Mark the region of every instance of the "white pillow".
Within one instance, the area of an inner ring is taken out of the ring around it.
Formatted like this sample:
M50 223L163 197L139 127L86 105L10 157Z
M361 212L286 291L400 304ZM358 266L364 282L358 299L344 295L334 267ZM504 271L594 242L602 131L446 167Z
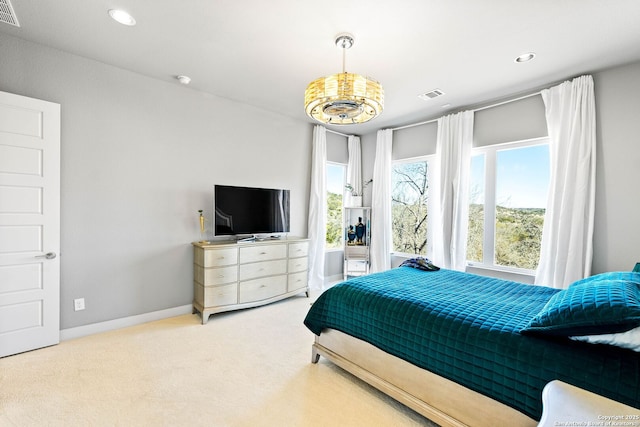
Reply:
M592 335L582 336L571 336L570 338L574 340L587 342L594 344L605 344L617 346L630 349L637 352L640 352L640 327L637 327L626 332L613 334Z

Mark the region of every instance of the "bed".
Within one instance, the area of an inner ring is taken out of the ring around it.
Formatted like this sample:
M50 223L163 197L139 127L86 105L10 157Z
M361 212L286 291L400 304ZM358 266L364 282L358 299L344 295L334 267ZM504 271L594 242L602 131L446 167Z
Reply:
M321 355L442 426L535 426L542 415L542 390L551 380L559 380L636 408L640 407L640 353L621 346L580 341L570 337L587 338L604 334L619 335L640 326L640 273L607 273L576 282L566 290L524 284L449 270L427 271L406 267L400 267L388 271L355 278L334 286L323 293L313 304L303 323L316 335L312 350L312 362L317 363Z

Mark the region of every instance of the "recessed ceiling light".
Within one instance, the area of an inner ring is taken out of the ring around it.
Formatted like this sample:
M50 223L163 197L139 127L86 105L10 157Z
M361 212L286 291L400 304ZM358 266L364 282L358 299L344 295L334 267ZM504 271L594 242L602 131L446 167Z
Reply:
M536 54L533 52L529 52L516 57L514 61L517 63L520 63L527 62L535 58Z
M125 11L117 9L110 9L108 12L111 17L118 22L124 25L130 26L134 26L136 24L136 20L128 13Z
M176 77L180 83L184 85L188 85L191 81L191 78L185 75L178 75Z

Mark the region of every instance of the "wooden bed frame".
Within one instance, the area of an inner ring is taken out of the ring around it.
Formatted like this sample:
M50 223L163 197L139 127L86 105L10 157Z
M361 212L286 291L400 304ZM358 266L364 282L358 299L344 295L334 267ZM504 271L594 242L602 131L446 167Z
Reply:
M312 349L312 363L317 363L322 356L400 402L443 427L496 427L500 426L535 427L539 422L510 407L447 379L420 368L395 356L389 354L368 343L333 329L323 330L321 335L316 337Z

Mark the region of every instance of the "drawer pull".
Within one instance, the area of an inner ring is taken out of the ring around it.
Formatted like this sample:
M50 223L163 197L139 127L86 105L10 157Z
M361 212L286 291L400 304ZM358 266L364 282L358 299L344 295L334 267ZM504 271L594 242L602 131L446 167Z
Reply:
M262 251L264 252L260 252L260 255L265 255L268 253L266 252Z

